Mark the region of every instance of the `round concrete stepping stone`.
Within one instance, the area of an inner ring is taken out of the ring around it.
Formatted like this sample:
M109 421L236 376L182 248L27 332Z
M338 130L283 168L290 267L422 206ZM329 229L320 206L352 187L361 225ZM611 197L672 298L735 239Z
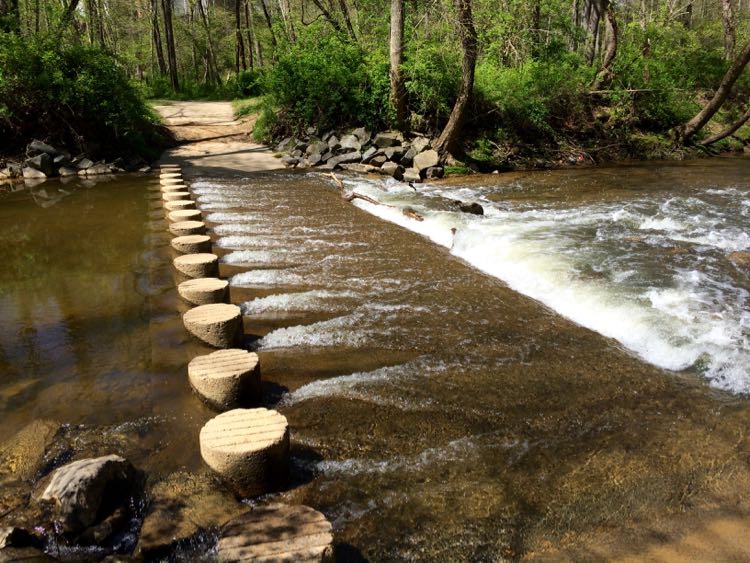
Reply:
M199 306L183 314L183 322L186 328L192 335L206 343L218 348L230 348L238 342L242 328L242 317L240 308L236 305L224 304L211 304Z
M261 398L261 381L258 355L241 349L228 349L214 352L210 354L196 357L188 365L188 374L191 385L209 405L218 410L227 410L259 403Z
M219 303L223 303L227 301L228 293L228 281L217 278L199 278L183 282L178 285L178 293L187 301L196 305L201 305Z
M200 253L196 254L188 254L177 257L173 261L173 265L178 271L187 276L193 278L201 278L210 277L216 275L218 271L218 266L219 260L217 255L209 253Z
M160 179L177 178L182 178L182 173L179 171L162 171L160 174Z
M160 185L164 186L169 185L182 184L184 179L180 178L168 178L164 179L160 178Z
M190 200L178 200L176 201L168 201L163 204L164 208L169 211L175 211L185 209L195 209L196 205L194 201Z
M218 545L218 561L225 562L261 561L314 563L333 561L333 542L332 527L323 514L309 507L300 505L296 506L277 505L271 506L257 507L226 524L222 530Z
M183 191L188 191L188 187L186 185L182 184L173 184L175 185L161 186L160 188L162 193L174 192Z
M189 209L187 210L179 210L168 213L168 218L171 222L175 222L193 220L200 220L202 216L200 210L195 210Z
M254 497L283 487L288 480L289 468L289 430L286 418L276 411L260 408L254 409L235 409L221 414L207 422L200 431L200 446L201 456L208 466L217 473L242 497Z
M170 223L169 230L174 236L181 236L197 234L206 234L206 226L204 222L200 221L179 221L181 222Z
M190 192L186 191L178 190L180 191L166 191L162 192L162 199L165 201L170 201L187 200L192 198Z
M209 235L189 235L179 236L172 239L171 244L172 247L179 252L186 254L208 253L211 249L211 243Z

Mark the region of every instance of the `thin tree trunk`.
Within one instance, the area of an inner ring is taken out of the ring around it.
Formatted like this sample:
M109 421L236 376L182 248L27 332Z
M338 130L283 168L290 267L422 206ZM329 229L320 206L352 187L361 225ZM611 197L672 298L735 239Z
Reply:
M244 71L247 67L245 55L245 49L242 31L242 26L240 5L243 0L235 0L235 21L236 43L236 53L235 62L236 72L239 73L241 67Z
M347 28L347 30L351 38L355 41L357 40L355 33L352 23L347 4L346 5L346 0L339 0L339 8Z
M585 57L588 64L592 66L596 57L599 36L599 26L602 14L609 4L609 0L589 0L587 24L587 31L588 37Z
M251 4L251 0L245 0L245 13L247 26L248 44L248 52L250 56L250 67L253 69L256 63L259 67L263 65L261 50L255 29L254 24L253 10ZM249 45L252 45L252 50L250 49ZM255 56L253 61L253 51Z
M458 97L455 103L447 124L441 133L434 147L442 156L453 152L461 130L466 111L472 95L476 62L478 54L478 45L477 34L474 26L471 5L471 0L455 0L458 18L458 26L461 39L463 53L462 66L462 81Z
M179 91L179 84L177 68L176 53L174 36L172 22L172 0L162 0L162 7L164 18L165 38L167 46L167 57L169 65L169 74L172 87L175 91Z
M734 57L736 44L736 35L733 0L722 0L722 19L724 34L724 54L727 61L732 60Z
M338 32L342 32L343 30L340 25L338 21L334 18L330 10L327 9L320 0L313 0L313 2L320 11L323 16L334 29Z
M290 7L289 0L279 0L279 8L281 13L284 26L288 40L292 42L296 41L296 37L294 28L293 23L291 17L291 11Z
M79 3L79 0L71 0L65 9L62 16L56 33L58 38L60 37L64 30L73 20L74 15Z
M406 125L407 113L404 83L401 68L403 53L404 15L404 0L391 0L390 45L390 99L396 113L396 125L399 130L406 130Z
M167 76L167 66L165 60L161 36L158 13L158 0L150 0L151 14L152 40L154 51L155 52L160 76Z
M269 12L266 4L266 0L260 0L261 5L263 10L264 17L270 33L272 46L275 48L277 47L277 42L273 28L273 23Z
M219 73L214 51L211 31L207 13L203 5L203 0L198 0L197 4L199 13L206 33L207 45L206 59L207 65L207 72L209 80L213 82L217 85L221 85L221 79Z
M733 86L750 60L750 43L748 43L727 71L713 97L700 112L689 121L675 130L676 138L678 142L685 143L689 142L695 134L702 129L721 107L731 91Z
M17 34L19 34L21 30L21 23L19 5L18 0L0 0L0 31Z
M611 68L617 54L618 44L618 27L613 5L609 4L607 8L607 45L603 63L601 68L594 81L591 88L593 90L599 90L612 79L612 72Z
M747 122L750 120L750 103L748 108L740 118L731 125L722 131L705 139L700 142L700 145L707 146L723 139L733 134Z

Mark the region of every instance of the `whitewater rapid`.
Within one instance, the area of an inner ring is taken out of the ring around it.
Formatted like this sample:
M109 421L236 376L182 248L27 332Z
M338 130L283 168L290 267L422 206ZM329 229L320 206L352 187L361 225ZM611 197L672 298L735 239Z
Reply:
M511 288L541 302L576 323L614 339L646 361L672 371L692 370L703 375L713 386L737 393L750 393L750 318L747 277L730 262L730 252L750 250L750 192L747 186L720 188L695 188L653 193L631 193L616 198L592 197L582 201L533 199L505 200L500 196L508 187L490 184L458 188L425 185L415 189L397 181L346 179L346 189L379 201L380 206L358 198L352 202L367 212L423 235L478 269L505 282ZM463 213L448 205L450 199L482 204L484 217ZM406 209L419 213L419 221Z

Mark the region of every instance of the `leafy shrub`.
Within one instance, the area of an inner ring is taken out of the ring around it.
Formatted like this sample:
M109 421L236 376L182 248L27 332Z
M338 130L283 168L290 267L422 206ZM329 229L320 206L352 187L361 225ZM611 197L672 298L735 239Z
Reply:
M16 150L34 136L69 147L78 147L82 150L96 146L106 155L129 153L149 156L160 150L163 140L157 135L155 125L156 119L147 106L140 90L130 82L125 73L113 57L96 48L78 46L66 47L48 38L32 38L0 33L0 142L5 150Z

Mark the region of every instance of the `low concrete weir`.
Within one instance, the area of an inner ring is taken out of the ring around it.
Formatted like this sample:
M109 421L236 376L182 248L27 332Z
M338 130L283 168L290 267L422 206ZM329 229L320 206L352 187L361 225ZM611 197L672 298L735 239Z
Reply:
M191 385L207 404L216 410L223 411L231 409L258 405L261 401L261 377L259 361L257 354L241 349L227 349L194 358L188 365L188 377Z
M280 489L287 485L289 473L289 430L286 417L276 411L263 408L254 409L234 409L219 415L206 423L200 432L200 449L203 460L215 472L241 497L249 498Z

